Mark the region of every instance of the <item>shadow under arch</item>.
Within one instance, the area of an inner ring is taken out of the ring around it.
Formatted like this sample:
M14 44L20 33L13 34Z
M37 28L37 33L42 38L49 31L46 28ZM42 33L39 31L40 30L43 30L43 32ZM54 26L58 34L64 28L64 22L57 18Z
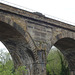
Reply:
M24 37L23 35L20 31L19 33L20 29L19 31L17 29L10 25L2 21L0 21L0 40L6 47L10 53L12 57L14 64L15 68L18 68L16 67L23 65L21 66L25 65L27 67L28 73L27 75L33 75L33 64L35 61L35 57L29 42L25 39L25 35Z
M60 50L63 54L68 62L70 70L73 71L75 71L75 40L72 38L67 37L60 39L53 45Z

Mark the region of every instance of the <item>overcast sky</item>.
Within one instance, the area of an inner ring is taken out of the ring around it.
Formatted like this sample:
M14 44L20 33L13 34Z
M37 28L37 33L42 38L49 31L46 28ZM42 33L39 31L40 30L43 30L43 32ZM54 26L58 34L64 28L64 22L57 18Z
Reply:
M31 10L36 11L37 11L47 15L50 17L55 18L53 19L58 19L62 21L64 21L70 23L74 25L75 23L75 0L1 0L1 2L11 5L17 7L25 9L23 10L33 11Z
M58 19L62 21L64 21L73 25L75 25L75 0L0 0L0 2L8 4L12 6L18 7L19 8L30 11L36 11L44 14L51 18Z

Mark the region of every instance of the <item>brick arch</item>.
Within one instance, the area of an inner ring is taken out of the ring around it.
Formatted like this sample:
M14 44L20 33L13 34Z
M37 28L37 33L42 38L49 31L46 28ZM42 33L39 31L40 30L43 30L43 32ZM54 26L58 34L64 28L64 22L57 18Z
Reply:
M52 41L52 45L53 45L60 39L67 38L71 38L75 39L75 32L70 30L58 28L54 28L52 38L51 43Z
M37 57L37 53L36 55L37 48L32 38L28 32L27 31L26 21L22 19L21 19L18 17L8 15L4 14L0 14L0 23L4 23L2 22L6 23L6 25L13 27L16 31L17 29L17 33L18 31L22 36L23 38L24 36L25 40L29 45L32 51L35 56L34 56L36 61L37 59L38 61Z
M70 70L73 71L74 70L75 72L75 40L73 38L67 37L63 37L65 38L62 38L57 41L56 42L54 45L56 47L61 51L67 60L69 64Z
M36 48L31 37L30 37L29 33L25 31L24 29L22 29L23 28L11 19L8 19L2 16L2 17L0 16L0 40L6 46L11 55L13 59L15 68L17 68L18 66L20 66L20 65L26 65L27 66L28 71L30 71L30 72L28 72L28 75L31 75L29 74L31 72L32 75L33 75L33 71L32 70L33 70L32 68L33 68L33 63L37 61Z
M3 22L9 25L15 29L25 38L28 43L29 43L32 49L35 49L35 47L34 43L31 37L27 31L26 21L22 19L21 19L18 17L12 16L14 15L10 16L12 15L0 14L0 22ZM34 47L31 46L32 44ZM31 41L32 41L32 42L31 43Z

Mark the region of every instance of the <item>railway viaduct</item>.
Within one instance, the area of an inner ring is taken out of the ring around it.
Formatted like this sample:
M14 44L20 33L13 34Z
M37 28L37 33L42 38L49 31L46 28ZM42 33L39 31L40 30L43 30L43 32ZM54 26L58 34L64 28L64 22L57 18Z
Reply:
M69 64L69 67L71 71L75 71L75 26L73 26L69 24L56 20L49 18L39 13L35 12L30 12L20 9L0 3L0 40L7 48L11 55L12 56L15 68L16 68L21 65L26 65L26 67L28 71L27 75L46 75L46 58L52 46L54 46L58 48L63 54L67 60Z

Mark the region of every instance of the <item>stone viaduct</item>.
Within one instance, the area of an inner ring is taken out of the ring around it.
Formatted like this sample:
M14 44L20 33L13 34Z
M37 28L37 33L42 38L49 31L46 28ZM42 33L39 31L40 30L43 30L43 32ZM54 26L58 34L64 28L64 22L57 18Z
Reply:
M69 64L69 67L71 71L75 71L75 26L70 25L66 23L61 22L50 18L48 18L41 14L36 12L30 12L13 7L0 3L0 41L6 46L10 53L13 59L14 64L15 68L16 68L21 65L26 65L26 67L28 71L27 75L46 75L46 58L50 50L53 45L56 47L63 53Z

